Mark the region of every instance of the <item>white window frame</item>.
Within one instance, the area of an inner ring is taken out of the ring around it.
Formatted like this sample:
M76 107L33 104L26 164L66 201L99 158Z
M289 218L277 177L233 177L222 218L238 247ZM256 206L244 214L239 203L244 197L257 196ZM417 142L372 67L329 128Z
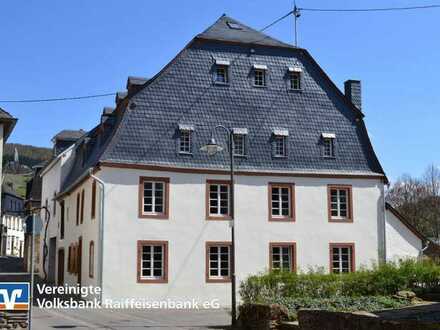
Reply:
M225 85L229 84L229 66L224 64L217 64L215 65L214 80L215 84ZM219 70L223 70L223 76L221 75L219 75ZM217 78L222 77L220 76L224 77L224 81Z
M165 214L166 210L166 182L164 181L158 181L146 180L144 181L143 182L143 187L142 213L145 215L160 215ZM159 198L156 194L158 184L162 184L162 209L160 212L156 211L156 207L157 203L156 199ZM151 204L147 204L145 201L147 197L145 193L147 189L145 188L146 184L151 184L152 189L151 190ZM145 211L145 206L147 205L151 205L151 211Z
M234 145L234 156L239 157L247 156L246 155L246 138L247 138L246 134L233 133ZM238 149L237 146L238 144L236 139L240 139L241 146ZM236 152L239 151L241 152Z
M274 270L283 271L287 271L291 272L294 268L294 245L290 244L277 243L273 243L272 245L271 243L271 269ZM286 254L286 249L287 251L287 256L288 268L284 267L284 260L283 258ZM274 249L279 249L279 253L274 253ZM275 267L275 263L279 263L279 267ZM276 260L275 256L278 256L279 258L280 259Z
M350 220L351 209L350 211L351 204L350 197L351 199L350 193L350 189L343 187L330 187L330 216L332 220ZM345 205L345 215L342 215L343 209L342 205L346 204ZM341 195L342 190L345 194L345 196ZM334 210L336 213L336 215L333 215ZM334 191L337 194L333 194ZM335 196L336 200L333 200ZM345 197L345 201L342 199Z
M298 71L289 71L289 88L292 90L302 90L302 73ZM297 87L295 87L295 82L297 83Z
M333 158L335 157L335 153L334 138L326 137L327 138L323 138L323 157L328 158Z
M274 218L291 218L292 216L291 212L292 208L292 191L291 187L286 186L284 185L280 185L272 184L271 187L271 217ZM286 215L283 214L283 210L286 209L282 206L283 202L283 190L286 189L288 193L288 201L287 199L288 204L287 208L288 214ZM278 199L276 200L272 197L274 197L274 190L277 189L278 191ZM278 208L274 208L274 202L278 203L279 207ZM278 214L273 213L276 210L278 210Z
M231 277L231 248L230 244L212 244L214 243L208 245L208 252L207 250L208 256L207 260L208 264L207 266L208 268L208 280L229 280ZM221 256L227 254L227 268L222 267L222 261ZM211 253L211 248L217 248L217 253ZM223 275L221 274L223 270L227 270L227 275ZM216 271L218 275L212 275L211 272L212 270ZM216 254L217 260L212 260L211 257ZM227 249L227 253L225 253L221 250L225 248ZM217 265L216 267L212 267L212 263L216 263Z
M140 280L160 280L164 279L165 275L165 253L166 253L164 244L159 243L157 244L142 244L140 254L141 252L140 261L140 272L139 276ZM156 258L156 256L155 247L160 247L161 249L160 253L160 257ZM143 275L143 270L149 270L151 275ZM154 266L155 262L161 262L161 267L159 268ZM144 254L150 254L149 260L144 260ZM150 267L144 267L144 262L150 262ZM160 270L160 275L154 275L154 270ZM144 248L148 248L150 250L144 253Z
M207 204L208 210L208 217L212 217L216 218L223 217L230 217L230 183L210 182L208 181L207 186L208 184L208 206ZM227 205L227 213L222 213L221 211L224 206L220 206L222 201L226 201ZM226 198L222 198L222 194L226 193L221 191L222 187L226 187L227 189L226 194ZM212 214L211 210L213 208L217 208L217 212ZM216 206L211 204L214 201L218 202ZM212 191L212 187L216 187L215 191ZM215 197L212 197L211 194L215 194Z
M181 129L180 131L179 144L179 153L184 154L191 154L192 152L192 130L185 130Z
M286 157L287 155L287 136L279 135L274 135L274 157ZM278 144L281 140L282 144L282 147L280 148ZM282 150L282 153L279 153L280 150Z
M331 265L333 274L334 273L348 273L352 272L353 250L352 246L346 246L340 245L342 246L332 246L331 250L332 256L332 263ZM346 261L342 260L343 253L343 249L347 250L346 256L347 254L347 259ZM336 268L334 265L335 262L339 264ZM336 258L335 257L335 250L337 251ZM348 263L345 266L344 263Z
M266 69L260 69L254 68L254 86L257 87L266 87L267 85L267 74ZM257 77L257 76L261 74L261 78ZM257 84L257 80L259 83L261 80L261 84Z

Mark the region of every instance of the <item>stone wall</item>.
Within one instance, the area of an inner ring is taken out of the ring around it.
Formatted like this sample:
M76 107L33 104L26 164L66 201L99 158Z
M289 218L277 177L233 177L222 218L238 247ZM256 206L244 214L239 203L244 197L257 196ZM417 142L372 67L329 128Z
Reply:
M412 320L384 320L368 313L360 314L354 313L332 312L317 310L300 310L298 314L299 325L301 330L429 330L440 329L440 324L436 322L435 323L423 322Z

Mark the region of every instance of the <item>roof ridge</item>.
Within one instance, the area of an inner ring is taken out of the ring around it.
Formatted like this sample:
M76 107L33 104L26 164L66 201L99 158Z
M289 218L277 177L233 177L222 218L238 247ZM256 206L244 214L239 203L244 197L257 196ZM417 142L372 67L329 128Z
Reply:
M253 44L276 47L289 48L296 48L296 47L272 37L267 34L253 28L225 14L223 14L210 26L202 32L196 35L194 39L206 39L222 41L227 41L246 44ZM229 23L233 23L236 27L231 26Z

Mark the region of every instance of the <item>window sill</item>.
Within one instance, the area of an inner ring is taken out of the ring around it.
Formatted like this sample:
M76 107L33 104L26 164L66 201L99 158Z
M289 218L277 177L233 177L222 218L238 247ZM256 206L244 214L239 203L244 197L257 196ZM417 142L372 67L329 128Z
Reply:
M191 152L180 152L179 150L178 154L184 156L193 156L193 153Z
M338 223L353 223L353 219L347 218L329 218L329 222Z
M266 88L269 86L265 85L254 85L256 84L252 85L253 87L258 88Z
M336 159L336 156L322 156L323 159L327 159L332 160Z
M269 216L269 221L272 222L295 222L295 219L292 217L275 217L271 216L270 218Z
M208 215L206 218L206 220L213 221L223 221L232 220L232 217L230 215L224 216Z
M157 279L144 279L138 278L137 281L137 283L142 284L161 284L168 283L168 279L167 278Z
M231 282L231 278L229 277L225 278L207 278L206 281L208 283L229 283Z
M167 220L169 219L168 214L139 214L138 217L142 219L154 219Z
M289 92L295 92L293 93L298 92L296 93L300 92L303 92L304 90L302 88L298 89L288 88Z
M287 159L287 156L279 156L275 155L271 157L274 159Z

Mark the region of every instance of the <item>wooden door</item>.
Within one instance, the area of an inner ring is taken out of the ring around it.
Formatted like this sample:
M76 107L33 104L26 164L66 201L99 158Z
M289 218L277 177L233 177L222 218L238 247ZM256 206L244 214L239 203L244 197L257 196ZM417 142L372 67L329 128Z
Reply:
M77 250L78 256L77 260L78 264L77 266L78 272L78 276L77 281L80 286L81 286L82 274L82 237L79 237L78 244L78 252Z
M60 286L64 284L64 274L65 260L65 256L64 249L62 248L58 250L58 271L57 282L58 286Z

